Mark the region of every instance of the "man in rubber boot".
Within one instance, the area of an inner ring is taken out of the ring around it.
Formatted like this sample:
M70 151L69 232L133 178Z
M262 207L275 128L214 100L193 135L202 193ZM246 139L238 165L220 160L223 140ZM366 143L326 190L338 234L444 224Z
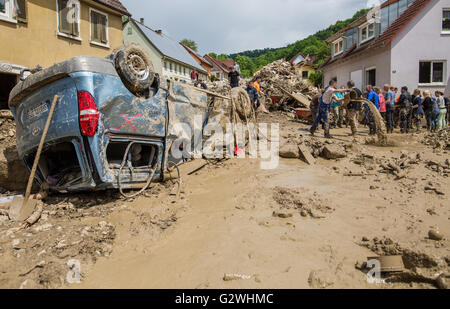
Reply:
M361 102L355 101L350 101L346 106L346 107L348 111L348 117L351 128L353 138L354 137L356 137L359 120L359 117L361 109ZM348 89L353 92L357 94L355 99L360 99L362 95L362 91L360 89L356 88L355 83L354 81L350 80L347 84Z
M325 91L320 101L317 115L312 126L310 131L313 136L321 120L322 120L324 124L324 135L326 138L330 138L329 127L329 119L330 107L335 93L343 93L347 91L342 89L337 89L337 81L332 79L329 83L329 87Z
M408 91L408 88L405 86L401 88L401 94L398 103L400 107L400 123L401 133L409 133L410 124L411 122L410 111L412 108L412 98Z

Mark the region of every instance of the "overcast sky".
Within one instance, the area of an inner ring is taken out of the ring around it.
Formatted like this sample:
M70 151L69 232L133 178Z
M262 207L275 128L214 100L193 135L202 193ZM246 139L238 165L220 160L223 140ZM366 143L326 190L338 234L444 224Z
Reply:
M351 17L356 11L366 7L375 0L121 0L137 21L144 16L146 25L153 29L161 29L167 34L178 41L186 38L196 41L201 53L213 52L229 54L246 50L270 47L281 47L296 41L325 28L339 20Z

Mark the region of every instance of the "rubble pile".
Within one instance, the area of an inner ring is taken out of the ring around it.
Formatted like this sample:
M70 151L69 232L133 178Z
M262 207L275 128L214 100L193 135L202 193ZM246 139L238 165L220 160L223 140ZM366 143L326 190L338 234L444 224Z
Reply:
M257 77L262 77L261 90L264 94L261 99L266 106L272 110L284 110L289 111L293 108L309 108L309 101L320 91L307 80L303 80L296 74L294 69L290 63L282 59L269 64L254 74L253 80ZM211 91L223 95L229 95L231 89L227 81L218 81L209 83L208 88ZM250 80L248 79L242 81L241 86L245 88Z
M272 102L273 104L271 109L288 110L291 108L309 107L304 102L300 102L291 95L297 95L309 101L320 91L307 80L303 80L296 74L294 69L290 63L282 59L269 64L253 75L262 78L261 89L264 94L265 100L266 103L271 102L272 98L279 98L279 102ZM269 103L265 105L269 108Z
M427 133L424 137L422 141L424 145L430 146L434 149L439 150L449 150L450 148L450 127L446 127L446 128L438 132L434 133Z
M0 192L2 193L6 190L23 190L25 187L28 179L29 173L23 162L19 157L16 145L16 128L14 119L12 113L8 110L0 110Z

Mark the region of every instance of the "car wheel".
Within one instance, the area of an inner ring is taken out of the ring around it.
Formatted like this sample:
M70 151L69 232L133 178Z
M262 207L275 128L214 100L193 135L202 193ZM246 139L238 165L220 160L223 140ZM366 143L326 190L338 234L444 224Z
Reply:
M114 61L116 70L122 81L129 91L135 94L141 93L152 86L154 82L155 75L151 59L145 51L141 47L136 44L132 43L123 46L117 49L114 54Z

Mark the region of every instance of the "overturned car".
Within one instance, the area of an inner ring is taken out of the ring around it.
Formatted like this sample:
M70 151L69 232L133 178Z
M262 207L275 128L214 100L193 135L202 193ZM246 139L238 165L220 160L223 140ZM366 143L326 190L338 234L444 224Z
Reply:
M169 150L176 139L180 137L172 127L179 122L194 128L194 115L200 117L203 126L207 123L209 114L208 94L188 85L175 82L160 81L159 76L153 72L151 61L146 54L139 46L132 44L120 48L107 58L85 57L76 57L35 73L25 78L12 90L9 100L9 106L16 120L17 132L17 145L19 154L28 168L32 166L49 112L50 105L54 95L59 96L39 162L36 179L39 183L48 185L51 190L64 191L81 191L114 188L141 188L145 183L162 178L169 162L177 163L181 158L172 158Z

